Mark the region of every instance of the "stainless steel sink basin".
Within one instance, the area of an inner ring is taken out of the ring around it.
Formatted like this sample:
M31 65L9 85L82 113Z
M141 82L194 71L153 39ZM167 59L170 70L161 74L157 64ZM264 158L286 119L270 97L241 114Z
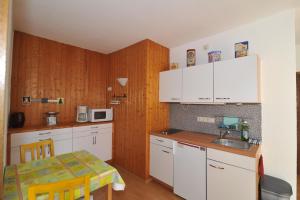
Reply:
M217 139L213 141L213 143L218 144L229 147L231 147L239 149L249 149L251 145L249 143L242 141L235 140L231 139Z

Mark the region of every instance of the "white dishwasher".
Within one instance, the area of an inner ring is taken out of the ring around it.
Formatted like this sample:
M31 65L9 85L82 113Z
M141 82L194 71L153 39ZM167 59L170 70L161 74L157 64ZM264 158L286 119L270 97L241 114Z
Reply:
M188 200L206 200L206 148L190 144L179 142L175 145L174 154L174 193Z

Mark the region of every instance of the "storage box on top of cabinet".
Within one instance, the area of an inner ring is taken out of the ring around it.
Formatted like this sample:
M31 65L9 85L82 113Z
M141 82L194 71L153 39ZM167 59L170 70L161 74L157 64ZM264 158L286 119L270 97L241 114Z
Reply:
M254 55L255 56L250 56L216 62L189 67L181 69L162 72L160 74L160 101L165 102L201 103L260 103L260 66L258 57Z

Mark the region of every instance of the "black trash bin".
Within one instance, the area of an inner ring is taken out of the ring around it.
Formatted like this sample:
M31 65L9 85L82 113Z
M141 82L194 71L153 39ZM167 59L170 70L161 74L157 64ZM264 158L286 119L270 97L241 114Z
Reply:
M262 176L260 181L261 195L261 200L289 200L292 195L293 194L291 185L287 182L282 180L281 179L266 175Z

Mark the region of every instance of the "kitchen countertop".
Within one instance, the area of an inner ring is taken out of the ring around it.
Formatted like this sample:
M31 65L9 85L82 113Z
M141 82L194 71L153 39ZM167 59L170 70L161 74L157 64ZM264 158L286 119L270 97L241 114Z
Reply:
M108 121L104 122L81 122L83 123L76 122L61 124L60 124L53 126L42 125L38 126L25 127L19 128L9 128L8 130L8 134L13 134L27 132L37 131L44 130L58 129L65 128L69 128L83 126L93 125L104 124L111 123L114 121Z
M186 131L182 131L174 134L166 135L160 134L159 131L155 131L150 134L153 135L165 138L175 140L179 142L187 143L195 145L204 147L211 148L237 154L250 157L257 158L260 156L260 145L253 145L247 150L243 150L212 143L212 141L218 138L218 136L216 135L209 134L197 132Z

